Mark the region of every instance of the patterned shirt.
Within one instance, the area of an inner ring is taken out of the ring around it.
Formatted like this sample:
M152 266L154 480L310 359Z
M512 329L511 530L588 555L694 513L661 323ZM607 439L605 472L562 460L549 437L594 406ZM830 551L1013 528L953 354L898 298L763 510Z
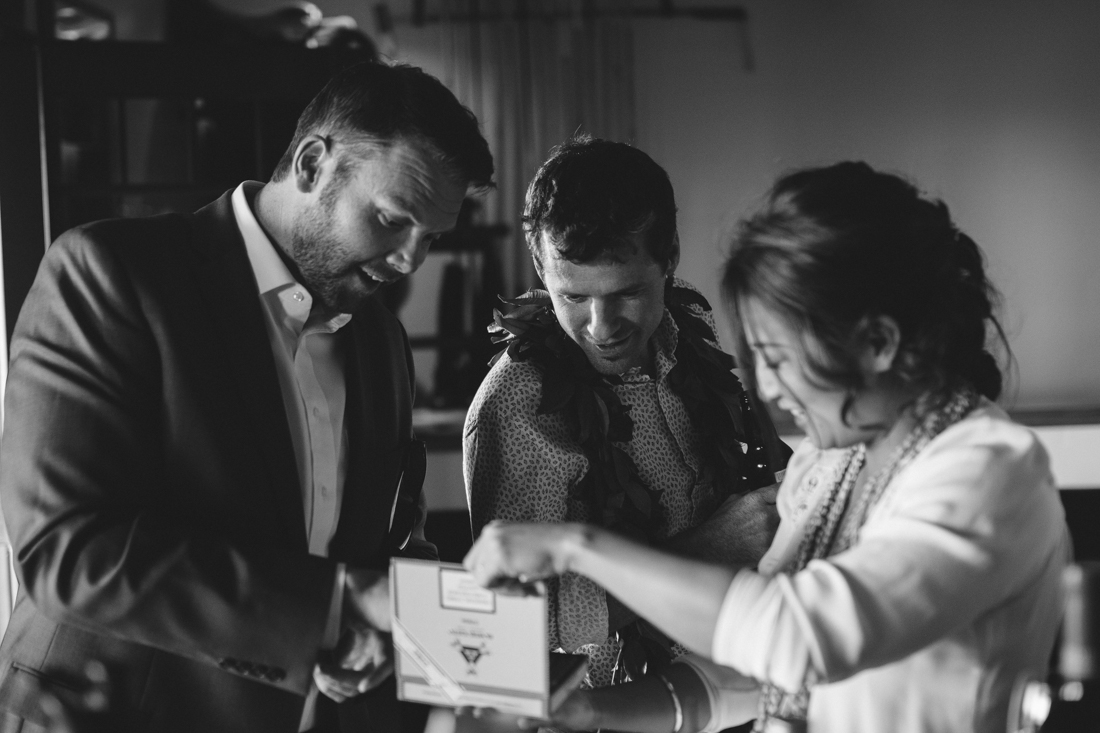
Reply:
M491 520L542 522L591 521L586 500L572 491L589 469L588 461L561 414L536 414L542 392L541 374L533 364L514 361L505 353L486 377L471 405L464 428L464 476L474 536ZM631 442L617 444L634 460L643 483L660 493L663 537L668 537L700 524L717 508L717 495L711 482L702 480L700 441L681 399L672 392L667 376L675 364L678 329L667 309L650 343L654 366L652 378L639 368L622 375L623 383L612 388L625 405L629 405L634 428ZM589 654L589 684L597 687L609 685L619 645L609 636L606 592L590 580L570 573L550 584L550 648ZM710 311L703 315L714 328ZM679 280L676 285L691 287Z

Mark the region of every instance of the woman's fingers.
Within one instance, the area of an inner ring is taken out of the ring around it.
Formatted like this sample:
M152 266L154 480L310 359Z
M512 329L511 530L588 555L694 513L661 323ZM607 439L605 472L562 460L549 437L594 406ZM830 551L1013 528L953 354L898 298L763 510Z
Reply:
M525 592L517 586L525 586L538 580L560 574L565 568L560 560L569 532L576 530L571 525L506 523L497 521L487 525L464 560L464 567L485 587L500 588L507 592Z

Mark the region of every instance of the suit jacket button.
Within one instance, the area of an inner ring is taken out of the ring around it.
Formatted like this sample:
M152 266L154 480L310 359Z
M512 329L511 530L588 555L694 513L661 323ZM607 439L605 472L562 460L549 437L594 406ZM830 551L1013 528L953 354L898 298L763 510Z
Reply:
M273 682L278 682L283 680L286 676L286 671L279 668L272 668L269 673L268 679Z

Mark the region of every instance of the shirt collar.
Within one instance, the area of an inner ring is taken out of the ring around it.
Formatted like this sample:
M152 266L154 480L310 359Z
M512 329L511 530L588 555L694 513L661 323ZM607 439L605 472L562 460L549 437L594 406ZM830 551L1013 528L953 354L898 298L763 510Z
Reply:
M240 184L232 194L232 206L261 295L298 284L254 216L245 193L246 185L250 190L263 184L249 181Z
M654 373L653 378L659 381L664 379L676 364L675 351L678 339L678 328L669 311L665 309L661 321L651 337L648 348L652 349ZM651 378L643 367L635 367L619 376L624 382L644 382Z
M255 277L262 300L270 304L273 298L282 308L285 324L299 334L311 318L319 326L318 330L334 332L351 321L351 314L322 315L319 308L314 312L312 296L306 288L295 279L258 222L250 206L246 189L253 195L264 185L251 180L241 183L234 191L231 198L235 218L245 244L246 252Z
M666 308L662 320L653 336L653 341L655 349L655 364L658 379L663 379L677 363L675 353L678 341L678 327L670 312Z

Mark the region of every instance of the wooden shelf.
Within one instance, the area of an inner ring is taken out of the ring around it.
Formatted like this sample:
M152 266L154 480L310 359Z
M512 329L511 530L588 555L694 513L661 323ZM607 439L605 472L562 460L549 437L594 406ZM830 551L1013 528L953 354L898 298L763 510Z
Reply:
M40 43L42 79L48 95L76 98L124 98L189 99L199 97L223 97L241 100L293 100L308 101L337 69L343 56L326 49L309 49L287 46L236 48L208 47L156 43L104 41L100 42L45 41Z
M114 196L154 194L184 194L205 195L216 197L237 185L238 181L220 184L200 183L158 183L136 184L91 184L63 185L58 187L58 194L65 196L94 197L98 198Z

